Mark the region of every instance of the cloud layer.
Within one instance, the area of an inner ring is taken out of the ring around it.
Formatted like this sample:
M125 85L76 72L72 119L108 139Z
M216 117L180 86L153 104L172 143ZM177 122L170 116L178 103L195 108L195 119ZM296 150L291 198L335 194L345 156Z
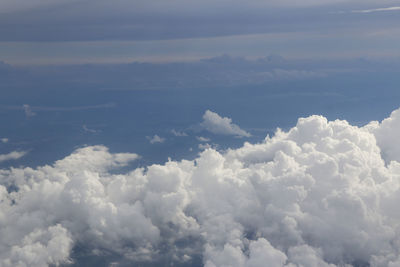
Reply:
M123 172L117 170L137 158L137 154L121 153L110 153L104 146L82 147L69 156L50 165L37 168L15 168L0 171L0 266L42 266L77 261L73 256L77 246L94 257L113 255L114 263L124 262L163 265L172 263L188 265L223 266L265 266L266 261L271 266L398 266L400 262L400 213L398 209L400 198L400 145L396 137L400 135L400 109L381 123L373 122L361 128L340 120L330 121L320 115L299 119L296 126L286 132L278 130L275 135L258 144L245 143L243 147L222 153L212 149L205 150L194 160L173 161Z
M148 3L136 0L95 1L37 0L17 0L15 1L0 1L0 24L0 58L12 64L66 64L130 62L134 61L161 62L177 60L193 60L225 53L254 57L260 57L270 52L285 54L289 57L296 58L314 57L319 58L357 58L361 56L397 56L398 34L387 33L388 29L396 30L396 15L383 11L397 10L398 1L388 0L375 1L369 0L319 0L296 1L292 0L246 1L231 0L213 1L173 0L167 1L154 0ZM381 38L369 38L369 33L379 33ZM374 16L362 16L358 13L374 13ZM293 75L315 75L312 73L294 73ZM335 42L341 42L343 46L334 46Z

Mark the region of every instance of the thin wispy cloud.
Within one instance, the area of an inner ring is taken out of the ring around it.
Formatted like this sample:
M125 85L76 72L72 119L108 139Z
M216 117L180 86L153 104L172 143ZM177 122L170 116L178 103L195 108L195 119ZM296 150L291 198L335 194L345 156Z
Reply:
M210 138L208 138L200 136L196 136L196 139L201 142L209 142L210 140Z
M179 137L189 136L188 135L186 132L182 131L178 131L174 129L172 129L171 132L174 136Z
M89 128L87 125L83 125L82 128L85 132L90 133L97 133L100 131L93 129Z
M111 108L115 107L117 105L114 103L105 103L107 104L91 105L83 106L63 107L49 107L43 106L31 107L34 108L35 110L42 111L77 111L94 109Z
M17 105L0 105L0 109L11 110L24 110L24 111L28 117L30 117L36 115L35 111L67 111L65 112L72 111L79 111L95 109L112 108L116 106L116 104L114 103L108 103L104 104L95 105L77 106L63 107L51 106L32 106L27 104L21 105L23 106Z
M393 7L379 8L371 9L357 10L353 10L350 12L355 13L370 13L377 12L394 11L400 11L400 6L395 6Z

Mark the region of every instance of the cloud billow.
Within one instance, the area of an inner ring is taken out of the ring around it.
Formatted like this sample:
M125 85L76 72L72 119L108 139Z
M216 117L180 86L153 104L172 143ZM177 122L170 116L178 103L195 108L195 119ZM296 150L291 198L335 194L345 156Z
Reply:
M0 266L43 266L74 262L72 251L77 244L86 247L93 257L104 257L111 252L123 262L163 265L167 262L192 266L199 256L204 266L264 266L267 261L269 266L399 266L400 236L398 203L400 199L400 148L394 137L399 135L400 110L395 112L381 123L373 122L364 127L353 126L343 120L329 121L320 115L299 119L296 126L286 132L278 130L275 135L258 144L245 143L243 147L222 152L207 148L195 160L169 161L162 165L154 165L125 172L118 171L119 167L125 166L139 156L128 153L111 153L103 146L86 147L77 150L69 156L50 165L36 168L15 168L0 171Z
M210 132L215 134L228 135L232 135L240 137L249 137L252 135L242 129L237 125L232 123L232 119L231 119L227 117L222 117L216 113L209 110L206 110L206 111L203 116L203 121L201 125L204 129Z

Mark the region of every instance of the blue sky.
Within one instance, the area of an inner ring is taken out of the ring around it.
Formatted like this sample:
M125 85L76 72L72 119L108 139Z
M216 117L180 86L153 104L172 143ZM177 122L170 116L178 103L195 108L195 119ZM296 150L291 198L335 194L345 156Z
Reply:
M316 266L329 267L400 266L400 214L398 208L400 192L400 89L400 1L288 0L251 1L135 0L0 0L0 266L89 266L120 267L127 266L260 267L266 265L279 267Z

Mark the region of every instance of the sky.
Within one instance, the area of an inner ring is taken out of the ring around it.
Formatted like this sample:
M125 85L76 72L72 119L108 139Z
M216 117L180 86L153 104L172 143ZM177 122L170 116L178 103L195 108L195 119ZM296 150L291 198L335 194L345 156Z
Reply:
M252 0L248 1L138 0L22 0L0 1L0 266L155 266L258 267L262 266L291 267L325 266L372 267L400 266L400 214L397 208L400 194L400 92L398 87L400 83L400 1L340 0Z
M116 63L136 61L155 62L188 61L227 53L231 55L256 58L273 54L282 54L290 58L305 58L314 57L325 58L388 57L399 56L397 44L399 40L399 31L397 23L400 10L398 1L301 1L239 1L235 0L213 1L137 1L118 0L114 1L1 1L0 56L6 62L12 64L63 64L86 63Z

